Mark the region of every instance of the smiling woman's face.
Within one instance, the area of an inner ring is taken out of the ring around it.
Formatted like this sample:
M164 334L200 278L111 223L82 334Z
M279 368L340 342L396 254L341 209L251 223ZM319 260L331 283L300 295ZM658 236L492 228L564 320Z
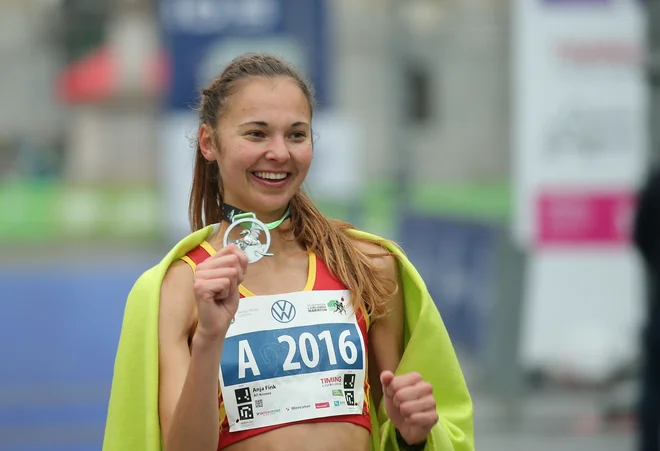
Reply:
M255 77L241 82L237 90L229 99L215 130L204 124L200 129L200 149L207 160L217 162L222 183L223 201L243 210L255 212L266 220L276 219L284 210L305 179L312 161L311 107L305 95L295 81L286 77L269 78Z

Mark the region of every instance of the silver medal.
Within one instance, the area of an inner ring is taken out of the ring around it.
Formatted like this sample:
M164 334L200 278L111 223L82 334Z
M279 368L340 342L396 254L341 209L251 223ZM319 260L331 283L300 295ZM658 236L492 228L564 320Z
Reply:
M259 260L265 256L273 256L268 251L271 239L269 230L264 223L255 218L246 218L238 219L230 224L224 235L224 246L231 244L235 244L247 255L248 263L253 263ZM242 238L237 240L229 240L230 233L235 227L247 223L251 223L251 228L246 228L240 232ZM262 233L265 238L265 243L261 242Z

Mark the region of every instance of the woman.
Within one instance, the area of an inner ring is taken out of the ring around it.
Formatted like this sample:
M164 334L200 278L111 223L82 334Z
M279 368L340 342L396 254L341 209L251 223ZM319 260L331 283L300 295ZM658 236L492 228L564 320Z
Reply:
M291 66L276 57L261 54L237 57L202 93L197 151L190 208L194 233L179 243L161 263L141 277L129 296L115 369L104 451L153 450L183 450L351 450L385 449L473 450L472 405L460 369L441 321L421 281L407 259L393 244L326 219L300 189L312 162L312 120L313 98L311 88Z

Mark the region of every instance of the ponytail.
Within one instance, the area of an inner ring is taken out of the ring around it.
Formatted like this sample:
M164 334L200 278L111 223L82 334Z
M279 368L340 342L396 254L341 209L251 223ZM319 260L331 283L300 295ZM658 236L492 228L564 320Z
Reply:
M222 197L219 176L219 171L216 162L210 162L205 159L198 143L196 153L196 159L194 168L193 179L189 202L189 221L193 232L202 229L205 225L219 223L221 220L221 215Z

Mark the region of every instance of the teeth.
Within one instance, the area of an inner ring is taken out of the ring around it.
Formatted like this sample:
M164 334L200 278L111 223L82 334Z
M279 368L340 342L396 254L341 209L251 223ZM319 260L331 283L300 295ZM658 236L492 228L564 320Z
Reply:
M287 177L287 173L280 173L260 172L255 172L255 175L260 178L274 180L281 180Z

